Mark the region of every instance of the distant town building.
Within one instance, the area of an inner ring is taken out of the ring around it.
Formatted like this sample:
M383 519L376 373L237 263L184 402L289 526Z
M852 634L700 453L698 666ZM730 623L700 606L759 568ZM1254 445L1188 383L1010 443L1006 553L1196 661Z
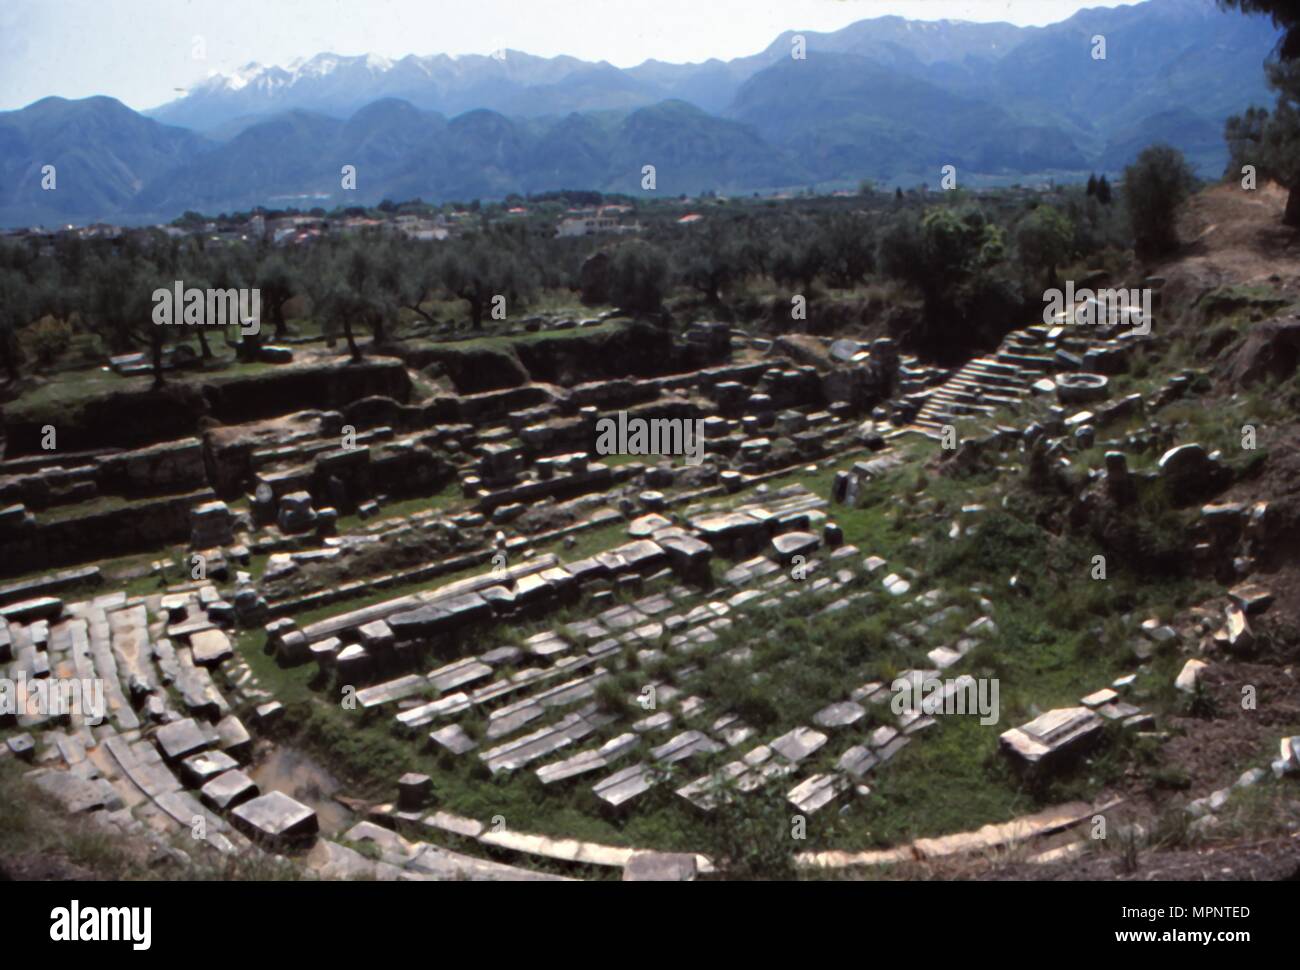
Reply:
M124 231L122 227L101 223L97 223L85 227L79 231L78 235L84 239L107 239L114 240L122 238Z
M415 226L404 227L400 230L406 238L421 241L443 241L449 238L450 232L445 228L423 223Z
M265 238L269 238L274 245L297 244L319 237L330 230L329 223L323 219L310 216L285 216L265 221Z
M620 217L628 212L632 211L630 206L610 205L595 209L569 209L565 218L560 221L556 233L556 237L572 237L603 234L625 234L641 232L639 224L625 224L620 221Z

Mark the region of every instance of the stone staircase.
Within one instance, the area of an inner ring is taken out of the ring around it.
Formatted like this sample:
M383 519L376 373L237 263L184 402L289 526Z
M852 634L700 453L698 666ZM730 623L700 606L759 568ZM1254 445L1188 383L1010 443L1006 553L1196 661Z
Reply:
M904 400L918 407L915 417L907 424L893 432L891 438L916 432L939 441L944 426L953 424L961 418L982 415L991 416L1001 408L1018 408L1029 395L1033 384L1056 368L1048 339L1049 329L1042 326L1032 326L1009 334L993 354L973 358L938 386L904 394Z

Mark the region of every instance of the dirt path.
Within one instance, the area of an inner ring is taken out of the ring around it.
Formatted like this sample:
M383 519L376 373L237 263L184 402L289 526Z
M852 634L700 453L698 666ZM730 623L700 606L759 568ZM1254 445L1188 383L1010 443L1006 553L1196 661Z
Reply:
M1269 286L1300 298L1300 233L1281 224L1287 192L1275 183L1264 183L1254 191L1243 190L1237 182L1212 186L1191 199L1180 218L1178 228L1186 247L1180 255L1155 269L1156 274L1166 276L1170 290L1194 294L1204 289L1227 285Z

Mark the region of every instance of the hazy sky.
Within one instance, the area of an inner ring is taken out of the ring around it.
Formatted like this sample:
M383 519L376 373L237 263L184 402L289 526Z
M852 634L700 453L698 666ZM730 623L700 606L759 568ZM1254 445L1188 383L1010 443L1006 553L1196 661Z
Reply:
M485 54L504 47L542 56L566 55L628 67L650 58L674 62L695 62L714 57L728 59L760 51L784 30L835 30L861 19L893 14L915 19L955 19L1041 25L1064 19L1083 7L1119 6L1118 0L679 0L251 0L0 0L0 110L20 107L50 95L78 98L97 94L112 95L138 111L176 98L175 92L213 72L227 74L251 61L277 65L325 51L343 54L375 53L394 59L410 54ZM202 37L205 59L194 58L195 37Z

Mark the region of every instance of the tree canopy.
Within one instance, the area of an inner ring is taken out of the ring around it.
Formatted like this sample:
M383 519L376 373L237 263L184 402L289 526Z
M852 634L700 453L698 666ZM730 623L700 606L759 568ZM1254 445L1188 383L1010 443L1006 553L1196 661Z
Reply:
M1175 221L1178 208L1192 192L1197 180L1180 151L1168 145L1158 143L1143 150L1133 164L1125 168L1123 192L1138 255L1144 259L1156 258L1176 251L1178 244Z
M1279 58L1284 61L1300 58L1300 8L1294 0L1219 0L1221 6L1234 9L1238 9L1247 14L1261 14L1270 16L1274 24L1283 31L1277 50Z
M1300 227L1300 59L1268 63L1265 69L1270 87L1277 93L1277 101L1272 113L1261 107L1252 107L1242 114L1230 117L1225 124L1225 137L1230 153L1229 166L1224 176L1233 180L1245 178L1246 166L1252 166L1258 178L1274 179L1289 191L1284 218L1287 225Z

